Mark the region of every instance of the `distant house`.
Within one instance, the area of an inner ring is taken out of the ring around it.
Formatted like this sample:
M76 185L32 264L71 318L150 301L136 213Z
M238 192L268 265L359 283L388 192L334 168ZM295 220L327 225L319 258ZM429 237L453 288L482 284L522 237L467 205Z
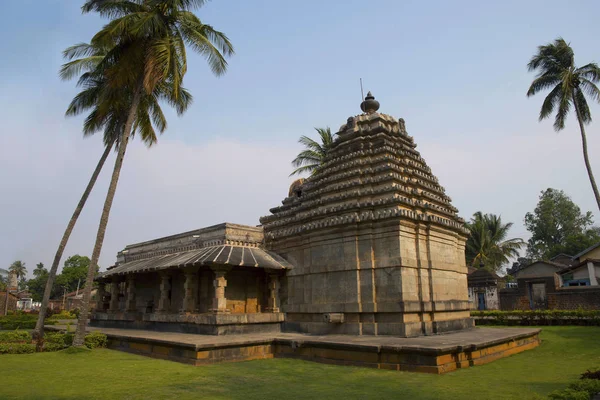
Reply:
M63 296L50 300L48 307L54 312L58 312L63 310L70 311L81 308L83 301L83 289L65 294ZM97 289L92 289L92 300L94 299L97 291ZM91 302L90 307L94 307L93 302Z
M500 302L500 308L504 310L523 309L600 309L600 242L574 256L560 254L547 261L536 261L522 268L515 273L518 288L501 290L499 298Z
M563 270L559 273L560 282L562 287L599 286L600 276L600 242L586 249L573 257L573 262L570 267Z
M505 279L500 277L495 273L483 268L477 269L473 268L469 268L469 273L467 277L468 285L469 302L472 310L483 310L498 309L500 308L499 297L499 290L505 287Z
M17 310L17 307L18 297L12 293L9 292L8 297L8 309L6 306L7 302L7 295L6 291L1 291L0 294L0 315L5 315L5 311L13 311Z

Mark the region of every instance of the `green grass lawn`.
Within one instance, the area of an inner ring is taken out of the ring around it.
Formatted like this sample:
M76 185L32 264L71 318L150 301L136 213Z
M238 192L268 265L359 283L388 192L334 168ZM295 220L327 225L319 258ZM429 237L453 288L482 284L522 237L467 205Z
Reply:
M588 368L600 367L600 327L543 327L543 344L538 348L482 366L474 367L439 376L426 374L326 365L317 363L286 359L263 360L195 367L173 362L158 360L105 349L99 349L83 353L69 354L64 352L0 356L0 399L248 399L474 399L532 399L537 394L545 395L554 390L564 388Z

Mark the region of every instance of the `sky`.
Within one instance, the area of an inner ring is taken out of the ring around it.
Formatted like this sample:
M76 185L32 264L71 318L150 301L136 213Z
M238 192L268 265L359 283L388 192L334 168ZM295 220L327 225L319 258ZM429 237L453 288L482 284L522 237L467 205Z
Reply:
M551 120L537 122L543 97L526 98L525 92L534 76L525 66L538 47L561 36L572 44L578 65L600 60L598 13L600 2L594 1L525 1L484 2L480 1L314 0L214 0L196 12L200 19L228 35L236 50L225 76L214 78L202 57L188 51L188 72L183 83L194 95L194 103L182 118L165 106L169 127L156 145L148 149L136 139L127 150L99 264L103 270L115 262L116 253L129 244L225 222L254 225L286 196L290 183L291 161L301 148L297 141L301 135L316 135L313 128L330 126L334 132L351 116L360 114L360 78L381 104L380 112L405 119L408 133L415 138L419 150L465 220L477 211L500 214L503 221L515 223L510 236L529 238L522 219L535 208L540 192L549 187L564 190L583 210L598 213L583 162L579 129L572 114L562 132L554 133ZM76 43L88 41L107 21L91 14L82 15L78 0L0 0L4 17L0 29L0 173L0 268L7 268L15 259L24 261L30 273L39 261L49 267L64 229L103 150L100 135L84 138L81 132L83 117L64 117L65 109L78 90L74 82L61 81L57 73L63 61L62 50ZM90 257L114 159L112 154L73 232L63 259L76 253ZM592 167L600 178L600 124L593 122L587 129ZM600 107L593 105L592 116L600 116Z

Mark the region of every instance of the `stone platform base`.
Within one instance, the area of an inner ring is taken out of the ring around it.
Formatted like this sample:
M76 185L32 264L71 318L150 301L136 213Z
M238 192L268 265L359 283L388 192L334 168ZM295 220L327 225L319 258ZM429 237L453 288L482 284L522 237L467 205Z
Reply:
M90 323L92 327L142 330L207 335L215 335L277 333L281 331L281 325L284 320L284 313L264 313L224 314L204 313L200 314L188 313L173 314L169 313L106 312L94 312L91 316Z
M471 366L483 364L536 347L540 344L539 329L521 328L477 328L448 334L415 338L401 338L385 336L361 336L339 335L315 336L291 333L218 336L157 332L126 329L102 328L91 327L90 330L103 332L108 336L110 348L152 357L199 365L231 361L241 361L279 357L300 359L340 365L350 365L386 369L440 374ZM48 329L61 329L56 326L49 326Z

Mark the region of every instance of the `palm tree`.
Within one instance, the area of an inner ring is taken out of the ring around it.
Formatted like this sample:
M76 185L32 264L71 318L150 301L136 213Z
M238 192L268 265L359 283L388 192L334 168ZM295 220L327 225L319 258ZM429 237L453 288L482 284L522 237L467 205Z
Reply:
M107 78L96 69L111 49L83 43L68 48L62 53L69 61L60 69L60 75L63 80L69 80L83 72L77 85L84 89L71 101L66 113L67 116L76 116L86 111L91 110L84 123L83 136L92 135L103 129L105 149L73 213L57 249L46 283L39 315L33 335L38 343L38 350L42 348L43 329L46 312L60 261L69 238L112 148L118 149L119 137L123 131L130 107L130 98L124 88L108 91L104 90L107 84ZM166 120L158 102L159 98L171 102L170 97L164 86L157 86L153 94L143 101L138 109L135 126L140 132L142 141L149 147L156 143L157 137L152 125L154 123L161 134L166 128ZM191 95L183 88L175 107L182 113L191 103ZM135 130L131 134L135 134Z
M36 263L36 267L33 271L33 275L37 278L47 273L49 273L48 272L44 266L45 265L41 262L37 264Z
M600 91L596 85L600 80L600 69L596 63L590 63L577 68L574 61L574 52L568 43L563 38L558 38L552 43L538 47L538 51L528 64L529 71L539 71L528 91L527 96L532 96L543 90L552 89L543 102L539 117L540 121L548 117L556 110L554 128L557 132L564 128L566 118L573 104L579 125L581 134L584 160L589 178L599 209L600 209L600 194L593 175L588 155L586 135L584 125L591 122L591 114L586 98L586 94L594 101L600 102Z
M323 163L326 155L333 145L334 138L329 127L325 128L315 128L319 135L322 143L320 143L306 136L301 136L298 142L304 145L305 149L298 154L296 158L292 161L292 165L297 168L289 175L291 176L307 172L311 175L315 173Z
M111 208L131 131L143 116L137 110L146 98L160 87L166 91L171 104L179 102L184 95L181 85L187 69L186 44L205 56L213 73L218 76L226 72L227 66L225 57L233 54L233 47L225 35L202 23L190 10L204 5L205 0L121 0L88 0L82 7L83 12L97 11L101 16L113 18L92 40L92 46L111 49L96 68L98 74L106 77L107 81L102 91L108 93L121 90L127 91L130 107L120 139L116 160L101 216L83 295L82 308L73 345L83 347L93 280L101 250ZM184 111L176 107L178 113Z
M25 265L25 263L19 260L13 262L9 268L9 271L17 276L17 279L21 278L26 276L27 272Z
M518 257L520 248L524 246L525 242L520 238L506 239L509 230L513 224L509 223L503 224L500 216L492 214L483 214L477 211L466 225L470 233L469 237L466 244L466 254L467 264L476 267L484 265L493 271L497 271L513 257Z

